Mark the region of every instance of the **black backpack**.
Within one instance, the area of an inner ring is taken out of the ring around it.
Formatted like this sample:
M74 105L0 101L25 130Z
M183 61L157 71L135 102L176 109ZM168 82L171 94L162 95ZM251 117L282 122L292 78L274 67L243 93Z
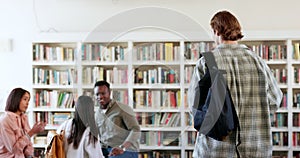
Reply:
M196 113L194 115L194 128L201 133L210 137L216 140L221 141L233 131L238 130L238 146L240 143L240 137L239 133L240 129L238 117L232 100L231 95L223 75L226 71L218 69L214 56L211 52L202 53L205 59L207 66L208 70L201 79L198 83L199 90L200 94L199 103Z

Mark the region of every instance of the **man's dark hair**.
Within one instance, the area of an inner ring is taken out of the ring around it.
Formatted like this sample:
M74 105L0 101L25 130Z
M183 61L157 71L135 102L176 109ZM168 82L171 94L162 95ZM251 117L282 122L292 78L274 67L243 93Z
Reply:
M105 86L109 89L110 89L110 85L107 81L103 80L99 81L97 81L94 86L94 88L98 86Z

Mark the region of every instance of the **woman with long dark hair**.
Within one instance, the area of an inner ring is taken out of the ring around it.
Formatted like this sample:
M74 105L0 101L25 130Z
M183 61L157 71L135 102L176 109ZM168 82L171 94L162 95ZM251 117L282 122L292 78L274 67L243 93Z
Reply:
M58 128L57 133L60 133L63 129L65 132L64 149L67 158L103 158L99 141L98 140L98 130L96 127L94 115L94 105L93 101L90 97L86 96L80 96L77 101L75 105L75 109L74 118L70 119L65 122Z

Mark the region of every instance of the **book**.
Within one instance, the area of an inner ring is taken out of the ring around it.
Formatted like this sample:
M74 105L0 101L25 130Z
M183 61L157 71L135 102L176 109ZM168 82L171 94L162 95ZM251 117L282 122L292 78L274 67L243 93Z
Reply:
M294 43L294 59L296 60L300 59L300 54L299 47L299 43Z

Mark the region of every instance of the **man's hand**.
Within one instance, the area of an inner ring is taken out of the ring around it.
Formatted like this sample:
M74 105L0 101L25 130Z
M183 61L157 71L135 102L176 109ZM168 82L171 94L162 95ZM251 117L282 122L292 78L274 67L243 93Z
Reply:
M123 144L118 147L114 147L111 151L109 155L110 156L116 156L124 153L128 147L129 148L132 144L130 142L126 141L123 143Z
M108 156L115 156L120 155L124 153L124 150L122 148L118 147L114 147L111 151Z

